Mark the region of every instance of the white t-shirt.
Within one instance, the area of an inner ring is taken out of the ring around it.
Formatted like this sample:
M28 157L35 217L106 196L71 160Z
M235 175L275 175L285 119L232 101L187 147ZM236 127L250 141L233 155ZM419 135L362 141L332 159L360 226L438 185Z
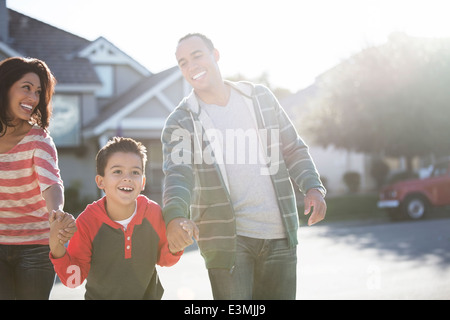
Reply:
M136 214L137 210L137 203L136 206L134 213L128 218L123 220L118 220L114 221L122 225L125 230L126 230L128 225Z
M230 197L235 211L237 231L238 235L261 239L277 239L286 237L285 231L272 181L269 175L262 175L262 168L267 166L262 162L260 153L262 150L256 122L242 96L232 88L231 93L227 106L208 105L200 101L201 106L211 119L223 142L223 157L230 188Z

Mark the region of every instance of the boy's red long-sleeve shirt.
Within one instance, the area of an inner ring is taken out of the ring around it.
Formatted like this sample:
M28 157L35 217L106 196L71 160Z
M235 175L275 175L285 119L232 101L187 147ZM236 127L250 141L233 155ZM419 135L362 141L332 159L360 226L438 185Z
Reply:
M105 210L106 196L88 206L76 220L77 231L70 241L64 256L58 259L50 257L57 273L63 284L69 287L74 287L79 285L87 278L85 299L160 299L163 291L156 272L155 265L166 266L174 265L181 257L182 252L174 255L169 251L164 220L163 220L160 206L141 194L137 199L137 209L136 214L128 225L126 230L118 223L109 218Z

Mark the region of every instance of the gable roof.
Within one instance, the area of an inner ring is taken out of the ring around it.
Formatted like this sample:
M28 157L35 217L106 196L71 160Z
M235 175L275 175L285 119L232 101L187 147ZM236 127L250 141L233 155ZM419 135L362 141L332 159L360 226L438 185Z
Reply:
M146 78L137 85L114 100L102 109L102 113L84 128L84 136L87 138L93 136L98 136L109 130L117 130L124 118L125 118L148 101L155 96L164 100L164 97L159 97L162 95L162 91L171 85L176 81L182 79L182 75L177 66L150 76ZM173 110L167 110L167 115ZM162 129L162 123L160 129Z
M9 32L7 44L0 42L0 49L10 56L17 55L41 59L45 61L58 81L59 87L70 85L81 85L85 87L91 85L99 86L101 82L94 68L94 64L120 64L129 66L145 77L151 75L151 72L103 37L90 41L78 36L12 10L8 9Z
M9 14L9 29L8 46L15 51L26 57L31 57L44 60L52 71L59 84L100 84L100 81L92 65L88 59L70 56L74 53L87 46L90 41L37 20L24 15L12 10L8 10Z
M152 73L113 44L103 37L100 37L90 43L84 48L77 53L77 57L86 58L93 63L108 64L118 64L127 65L131 67L137 71L143 76L148 76Z

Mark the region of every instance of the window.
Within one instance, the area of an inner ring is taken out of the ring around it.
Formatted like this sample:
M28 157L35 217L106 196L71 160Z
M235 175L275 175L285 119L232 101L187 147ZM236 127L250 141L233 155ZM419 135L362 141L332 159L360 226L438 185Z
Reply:
M433 175L431 176L436 177L443 176L447 174L447 172L449 165L447 162L443 162L445 163L440 163L436 165L435 165L433 173Z
M53 112L49 128L50 133L57 147L76 147L80 145L81 141L80 135L81 133L80 104L80 99L78 95L69 95L55 94L52 100L53 108Z

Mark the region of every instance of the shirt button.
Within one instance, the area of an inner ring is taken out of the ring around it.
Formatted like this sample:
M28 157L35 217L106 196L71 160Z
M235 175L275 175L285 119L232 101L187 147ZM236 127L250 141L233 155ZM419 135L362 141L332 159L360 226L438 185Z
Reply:
M129 235L127 238L128 241L131 239Z
M128 251L130 248L129 244L126 248Z

